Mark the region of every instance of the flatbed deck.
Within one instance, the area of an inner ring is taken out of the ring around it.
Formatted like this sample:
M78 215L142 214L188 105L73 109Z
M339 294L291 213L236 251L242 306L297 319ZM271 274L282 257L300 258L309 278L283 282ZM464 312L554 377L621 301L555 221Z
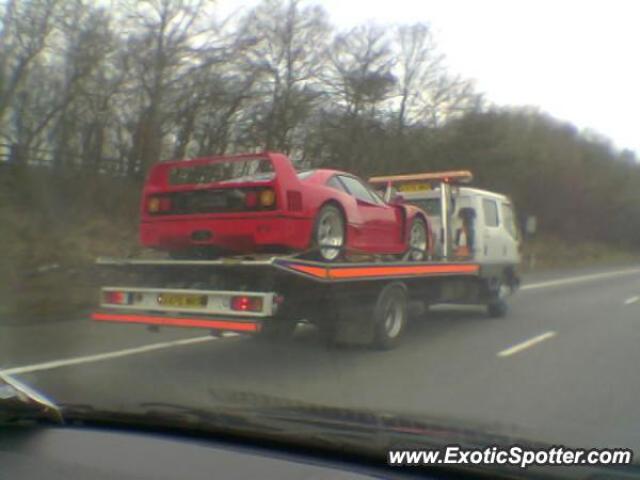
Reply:
M262 259L235 259L205 260L135 259L100 258L96 261L99 265L112 267L186 269L220 271L258 269L270 268L322 282L368 281L440 276L457 275L465 275L478 276L481 272L480 264L473 262L442 262L436 261L414 262L401 261L389 262L347 262L327 263L283 257L270 257Z
M226 258L214 260L191 260L99 258L97 264L125 275L113 284L102 288L100 306L91 316L96 321L147 325L151 329L174 327L209 329L218 335L222 330L261 335L265 332L287 330L302 320L320 327L332 339L345 338L356 332L357 339L368 338L365 343L381 338L376 329L376 320L387 301L398 302L397 308L405 323L409 302L418 302L427 305L457 300L461 303L486 303L493 293L491 274L477 262L425 261L419 262L397 261L377 261L326 263L286 256L273 256L260 258ZM387 340L377 342L386 346L392 343Z

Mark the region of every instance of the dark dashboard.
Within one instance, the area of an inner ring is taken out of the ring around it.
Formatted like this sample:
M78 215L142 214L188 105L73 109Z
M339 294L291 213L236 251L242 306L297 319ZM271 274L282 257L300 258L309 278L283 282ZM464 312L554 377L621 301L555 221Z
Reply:
M220 442L145 433L132 433L119 430L42 427L3 427L0 433L0 479L97 480L134 479L138 480L187 479L212 479L219 478L245 480L253 478L286 480L291 479L360 479L381 478L380 474L374 475L347 468L344 464L321 463L317 460L297 454L277 453L265 449L227 445Z

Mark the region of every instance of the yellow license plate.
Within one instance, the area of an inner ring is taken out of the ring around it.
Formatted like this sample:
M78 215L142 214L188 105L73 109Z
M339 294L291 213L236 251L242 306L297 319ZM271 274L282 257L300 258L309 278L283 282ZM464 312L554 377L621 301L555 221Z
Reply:
M402 192L418 192L423 191L430 190L431 188L430 184L426 183L406 183L408 184L403 184L399 185L398 190Z
M159 305L172 307L193 308L199 308L207 306L207 295L174 294L168 294L164 293L159 295L157 300Z

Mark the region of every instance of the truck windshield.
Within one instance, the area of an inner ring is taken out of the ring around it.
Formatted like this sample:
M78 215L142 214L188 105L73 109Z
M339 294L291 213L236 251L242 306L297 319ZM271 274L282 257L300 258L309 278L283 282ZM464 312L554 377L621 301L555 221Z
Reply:
M275 176L272 164L268 159L248 159L246 160L240 160L218 161L207 164L174 167L169 174L169 185L201 184L225 182L262 181L272 180Z
M414 199L408 200L408 203L417 206L426 212L430 216L441 216L441 203L439 198L430 198L428 199Z

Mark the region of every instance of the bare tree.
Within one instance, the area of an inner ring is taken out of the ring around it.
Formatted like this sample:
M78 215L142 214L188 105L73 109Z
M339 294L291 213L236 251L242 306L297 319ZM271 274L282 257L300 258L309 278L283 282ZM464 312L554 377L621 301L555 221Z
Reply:
M247 15L240 24L239 28L242 34L255 39L255 44L245 52L246 61L257 75L258 82L257 88L263 101L254 106L253 114L257 120L253 129L261 144L268 149L277 149L288 151L293 147L292 140L293 130L304 122L308 116L318 96L316 85L318 75L325 63L325 47L330 31L325 10L318 6L301 7L299 0L265 0Z
M6 112L17 102L32 67L47 45L47 41L54 29L54 13L60 0L27 0L21 1L9 0L4 6L0 21L0 133L5 141L11 142L15 140L12 127L5 123Z
M148 166L161 158L164 137L173 118L172 103L183 86L181 82L200 66L198 52L207 48L211 25L205 25L207 19L204 10L207 0L147 0L136 2L128 0L121 5L127 10L127 24L131 26L134 33L129 37L128 50L133 76L131 88L137 91L138 110L131 126L131 150L129 156L129 170L131 174L142 174Z
M84 0L77 0L67 3L60 16L59 62L61 75L60 88L55 106L38 126L40 132L48 126L44 121L54 122L53 159L53 166L60 169L65 162L81 165L87 159L85 166L99 166L104 145L104 124L108 111L110 97L115 94L122 79L122 73L121 66L113 63L112 56L118 44L110 25L111 17L105 10L94 7Z
M391 44L386 31L382 28L371 23L341 34L335 38L330 52L331 66L323 77L334 102L333 109L325 114L325 118L332 122L333 137L337 146L333 160L338 162L346 168L357 170L361 169L371 146L366 139L381 127L396 80L392 72L395 61Z
M442 60L443 56L437 52L429 26L424 24L416 24L408 26L400 26L396 32L399 51L399 57L397 65L398 75L399 102L398 115L398 127L401 132L408 122L417 120L415 111L420 109L421 91L433 88L435 80L443 70Z
M478 106L478 98L469 82L448 74L427 25L414 25L393 29L367 24L333 36L324 9L298 0L264 0L237 21L217 22L208 0L115 0L108 11L89 0L10 0L4 4L0 37L0 132L14 158L27 158L62 170L78 166L95 173L111 172L140 178L151 164L166 157L181 158L242 150L278 149L313 163L333 163L363 171L406 127L435 126Z
M331 50L331 63L332 67L326 79L347 115L354 117L365 114L375 115L381 104L390 97L390 92L396 80L392 72L395 61L390 41L385 30L381 27L371 24L367 24L337 36Z
M398 94L399 102L397 115L400 132L409 124L425 124L433 127L441 125L448 119L456 115L480 108L481 97L476 93L472 82L459 76L451 76L447 71L444 55L438 51L429 26L424 24L415 24L407 26L400 26L396 31L399 60L396 67L398 79Z

